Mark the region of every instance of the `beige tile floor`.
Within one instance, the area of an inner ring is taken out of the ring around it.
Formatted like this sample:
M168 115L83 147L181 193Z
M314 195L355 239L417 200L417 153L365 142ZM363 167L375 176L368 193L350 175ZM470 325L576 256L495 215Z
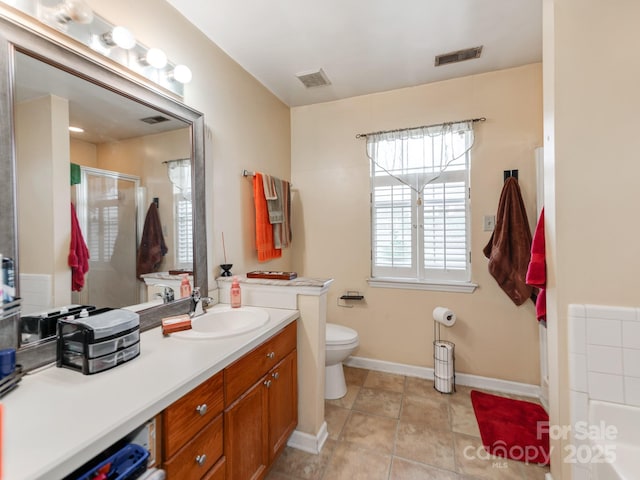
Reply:
M325 401L325 416L328 426L329 437L320 455L314 455L287 447L274 464L266 480L446 480L505 479L543 480L549 468L489 456L483 449L477 424L470 399L470 388L458 386L454 395L441 394L434 389L432 381L354 368L345 367L348 392L342 399Z

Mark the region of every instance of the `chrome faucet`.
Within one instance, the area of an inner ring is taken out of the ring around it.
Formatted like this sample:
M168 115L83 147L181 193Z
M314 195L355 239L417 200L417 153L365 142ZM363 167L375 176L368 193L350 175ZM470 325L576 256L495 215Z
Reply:
M161 284L157 284L154 286L159 287L163 287L163 291L162 292L158 292L154 295L161 298L162 298L164 304L174 301L175 297L175 294L173 288L167 285Z
M191 296L191 305L189 315L192 318L199 316L205 313L205 310L213 300L211 297L202 297L200 291L200 287L194 287Z

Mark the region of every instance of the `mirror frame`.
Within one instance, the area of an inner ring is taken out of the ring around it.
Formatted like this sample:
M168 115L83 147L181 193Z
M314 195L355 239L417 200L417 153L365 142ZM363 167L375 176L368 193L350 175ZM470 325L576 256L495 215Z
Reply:
M16 164L14 133L14 56L16 51L21 52L131 100L141 103L191 125L191 154L192 168L194 260L194 286L199 287L204 296L208 294L208 272L207 261L205 200L204 115L174 99L142 78L124 71L122 67L106 58L102 59L88 48L73 40L64 37L64 43L57 39L63 35L44 25L37 27L49 33L44 34L29 26L8 19L0 9L0 253L15 259L16 296L20 297L15 174ZM18 361L28 370L55 360L55 338L46 339L18 350ZM188 312L191 299L182 299L166 304L155 306L139 312L142 331L158 326L163 317ZM19 347L20 327L19 314L7 314L4 319L0 314L0 348Z

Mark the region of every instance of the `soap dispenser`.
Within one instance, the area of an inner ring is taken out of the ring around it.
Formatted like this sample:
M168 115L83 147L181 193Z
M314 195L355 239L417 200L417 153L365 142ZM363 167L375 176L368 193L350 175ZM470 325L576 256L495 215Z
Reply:
M241 291L239 283L237 277L233 277L232 284L230 290L230 304L232 308L237 308L241 306Z
M190 296L191 294L191 286L188 278L188 274L182 274L182 279L180 287L180 298L185 298Z

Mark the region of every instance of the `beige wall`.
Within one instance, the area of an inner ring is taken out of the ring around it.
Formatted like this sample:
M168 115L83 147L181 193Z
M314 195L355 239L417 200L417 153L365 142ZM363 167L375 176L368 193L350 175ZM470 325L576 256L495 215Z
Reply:
M66 99L50 95L21 103L16 106L16 144L17 186L19 258L21 273L51 275L51 293L53 305L70 304L71 273L68 263L70 235L69 142L68 130L69 118L69 105Z
M596 0L546 0L544 33L545 49L545 166L548 173L549 193L544 195L550 212L547 222L547 242L553 246L547 259L552 283L549 300L549 317L554 328L550 329L551 389L551 422L569 426L567 308L569 304L582 303L638 307L640 252L638 212L640 192L637 185L640 168L635 151L638 122L640 63L637 55L628 55L626 46L640 44L640 34L636 21L640 16L640 3L633 0L622 0L609 3ZM552 472L555 479L570 478L569 464L562 463L563 450L561 442L553 442L555 455L552 459Z
M95 144L71 137L70 140L70 162L87 167L97 168L97 147Z
M536 187L534 149L542 144L542 71L540 63L522 67L416 87L292 109L292 179L296 192L293 209L296 220L293 236L304 248L294 248L293 268L307 275L336 278L329 294L327 321L351 326L359 332L361 345L355 355L420 366L432 366L433 308L438 305L448 306L458 313L458 323L442 335L456 343L456 368L462 372L539 385L539 361L537 324L532 302L517 308L502 291L487 271L487 261L481 253L491 234L482 230L482 216L496 212L505 169L519 169L521 186L532 230L536 221ZM373 288L367 285L370 268L369 162L365 154L365 140L354 138L357 133L414 126L469 118L485 116L487 121L476 125L476 143L472 151L471 176L472 206L472 280L480 286L473 294ZM349 308L337 307L337 298L348 289L363 292L366 301Z
M143 44L163 49L171 61L188 65L193 73L193 81L185 87L185 103L204 113L208 131L206 142L207 224L210 279L220 274L219 264L224 263L220 235L224 231L228 262L235 264L232 272L241 273L256 269L290 269L290 251L285 251L282 258L263 264L258 264L254 246L254 217L251 180L241 176L242 169L262 171L288 180L290 173L290 129L289 108L285 105L165 2L146 0L133 2L126 0L88 0L89 5L112 23L126 25Z

